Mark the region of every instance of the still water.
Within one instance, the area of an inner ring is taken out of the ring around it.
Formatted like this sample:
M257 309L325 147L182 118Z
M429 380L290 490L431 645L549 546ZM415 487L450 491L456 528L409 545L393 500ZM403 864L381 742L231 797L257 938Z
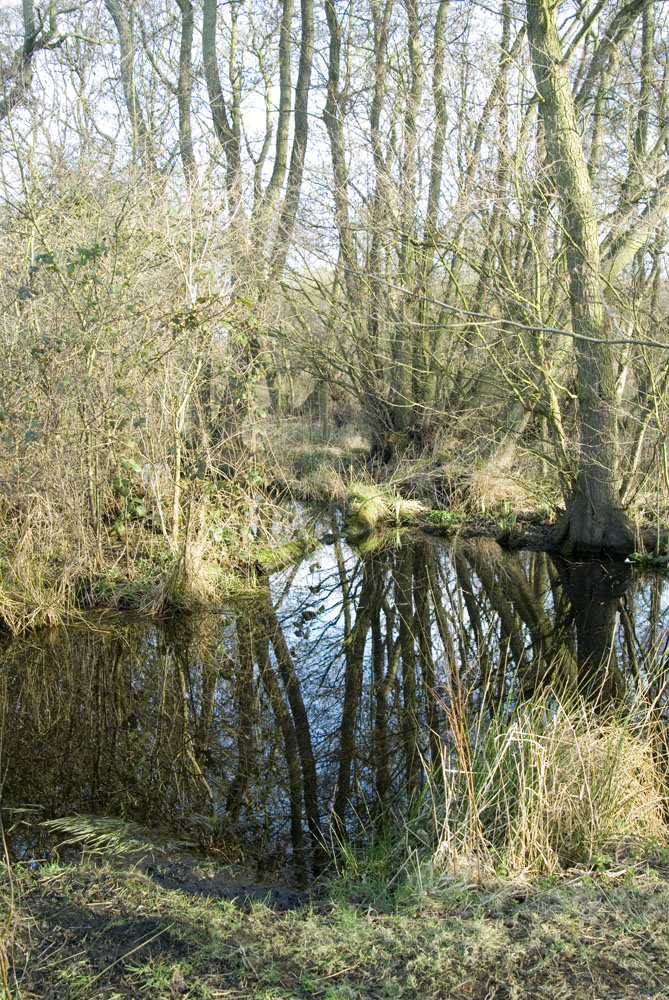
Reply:
M365 554L336 539L306 560L272 577L258 595L219 614L193 615L160 622L100 615L81 625L3 642L0 652L0 775L4 824L11 854L39 857L49 842L41 820L76 814L121 817L220 857L266 865L288 855L305 859L327 830L353 827L391 809L403 809L424 787L425 775L449 740L449 706L455 689L483 712L515 704L542 688L578 690L599 705L631 698L638 689L662 703L666 696L669 607L666 579L643 575L620 563L566 562L541 553L507 552L488 539L438 541L422 535Z

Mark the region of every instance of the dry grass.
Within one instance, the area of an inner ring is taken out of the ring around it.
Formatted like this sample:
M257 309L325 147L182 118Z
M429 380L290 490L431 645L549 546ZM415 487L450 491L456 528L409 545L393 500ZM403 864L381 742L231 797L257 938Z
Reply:
M30 492L21 505L3 525L3 555L0 567L0 621L13 633L44 625L54 625L62 623L76 603L77 582L84 567L96 562L96 548L77 529L71 516L49 503L45 497Z
M266 471L269 478L287 486L295 497L307 501L344 502L351 487L354 468L359 475L369 453L369 441L356 425L335 426L326 436L318 423L309 417L297 418L267 419L263 428Z
M529 514L535 512L538 506L545 507L547 503L545 488L539 493L538 484L518 475L495 471L494 469L487 468L483 470L476 471L469 476L469 487L467 505L472 511L483 514L496 512L502 509L508 509L517 514Z
M320 457L315 468L307 472L298 480L291 480L290 487L294 495L306 501L344 503L350 488L350 478L337 467L337 462L329 460L326 455L324 460Z
M144 517L126 520L122 535L113 524L102 523L97 533L76 504L56 503L53 497L30 492L13 498L12 509L5 509L0 552L0 625L15 635L35 628L62 624L92 607L135 611L152 616L174 608L189 609L217 606L230 595L253 586L260 552L290 538L292 515L266 498L260 500L253 490L234 485L216 490L192 483L183 498L182 528L176 541L169 531L160 530L160 521L152 515L149 498L146 502L148 510Z
M507 719L498 711L487 724L470 716L467 704L454 696L449 711L452 742L443 748L441 774L434 815L439 841L433 860L436 870L456 869L463 865L478 871L551 872L573 864L588 864L632 839L669 841L669 828L666 817L669 788L659 752L663 729L649 714L641 715L639 706L607 716L600 715L587 703L568 705L542 695Z

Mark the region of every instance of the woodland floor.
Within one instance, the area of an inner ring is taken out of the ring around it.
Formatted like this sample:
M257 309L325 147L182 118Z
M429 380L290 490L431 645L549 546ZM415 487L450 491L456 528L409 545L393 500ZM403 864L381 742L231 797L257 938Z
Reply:
M251 998L279 1000L372 998L376 1000L477 1000L669 998L669 856L665 850L642 860L603 861L608 869L599 873L575 871L530 882L501 881L483 886L446 878L429 889L415 881L381 897L372 885L334 879L307 895L287 885L262 885L228 869L188 857L133 865L97 861L15 868L10 881L5 870L0 887L0 907L11 912L4 944L8 998L70 1000Z

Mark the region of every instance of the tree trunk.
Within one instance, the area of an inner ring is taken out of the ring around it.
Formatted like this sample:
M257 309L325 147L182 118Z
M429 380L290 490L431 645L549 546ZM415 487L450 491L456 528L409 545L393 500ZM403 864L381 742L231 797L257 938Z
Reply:
M538 92L543 104L547 146L557 191L562 202L565 232L568 239L567 259L572 327L575 338L578 381L580 446L577 478L568 500L566 513L557 530L555 541L569 550L584 552L630 552L633 546L633 530L619 500L617 460L617 422L614 404L615 386L614 360L607 339L607 320L600 277L599 239L592 186L585 154L580 140L574 99L558 35L555 5L548 0L527 0L527 18L533 69Z
M177 87L177 96L179 119L179 146L186 182L189 187L197 173L192 137L191 116L191 103L193 83L192 50L194 23L194 14L192 0L177 0L181 13L181 30L179 60L179 71Z
M239 109L234 106L228 108L225 98L218 68L216 35L217 31L217 9L216 0L204 0L202 26L202 60L210 107L215 133L224 151L226 164L226 183L228 198L228 209L230 217L237 222L236 230L239 230L239 221L236 217L243 214L242 201L242 164L241 137L239 125Z
M0 102L0 121L8 117L13 109L24 101L31 86L33 75L33 60L36 52L47 47L56 36L57 30L57 15L56 4L52 2L48 6L48 24L42 23L39 28L36 27L33 0L23 0L22 6L23 20L23 42L7 66L0 66L0 86L3 92Z
M313 0L301 0L301 35L299 64L295 92L294 119L294 132L290 163L283 206L280 213L275 241L271 257L270 278L274 281L280 280L283 272L291 241L300 198L309 130L308 105L314 49L314 23Z
M288 149L291 109L291 34L294 6L292 0L283 0L278 47L279 77L279 96L277 124L272 172L264 193L255 207L254 234L256 245L259 250L264 250L268 227L285 178L288 162Z
M136 88L135 67L135 41L133 37L132 25L118 0L105 0L105 5L114 22L118 34L120 53L120 76L127 110L132 130L132 138L133 150L147 171L154 171L156 167L156 152L154 139L140 104Z

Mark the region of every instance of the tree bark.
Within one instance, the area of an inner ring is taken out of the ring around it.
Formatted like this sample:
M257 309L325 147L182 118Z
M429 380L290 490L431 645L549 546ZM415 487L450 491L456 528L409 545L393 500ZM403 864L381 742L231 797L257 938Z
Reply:
M189 187L196 176L196 165L192 139L191 114L191 102L193 82L192 57L192 48L194 24L194 14L192 0L177 0L181 13L181 27L177 97L179 117L179 148L186 181Z
M126 106L132 131L132 140L133 150L146 170L153 172L156 168L156 152L154 140L142 109L137 92L135 76L135 43L131 24L119 0L105 0L105 5L114 22L119 39L120 57L120 77Z
M323 115L329 139L334 183L333 196L335 211L335 217L341 257L345 268L343 281L350 301L355 302L358 279L352 272L357 270L357 260L349 217L348 190L349 185L344 130L345 99L341 85L341 28L334 0L326 0L325 7L329 33L329 47L327 97Z
M630 552L633 546L633 530L619 499L617 459L617 423L614 405L615 391L614 359L608 342L607 320L600 274L599 238L592 187L586 158L579 134L575 103L558 35L555 5L549 0L527 0L527 20L533 70L539 96L543 105L547 147L557 191L562 204L566 237L572 328L575 336L579 407L580 452L576 483L568 500L567 511L557 530L555 541L569 550L584 552Z
M6 118L14 108L24 101L32 83L33 73L33 61L36 52L53 42L57 34L56 5L53 1L48 6L48 24L42 22L39 27L36 25L34 7L32 0L23 0L22 6L23 24L23 44L14 54L9 66L0 67L0 85L3 95L0 101L0 121Z
M291 102L291 29L294 10L293 0L283 0L278 49L279 75L279 105L272 172L264 192L257 205L255 224L255 238L257 246L263 247L266 236L266 226L271 217L284 181L288 163L288 145L290 126Z
M203 7L202 36L202 46L203 66L214 130L224 152L226 165L226 184L228 196L228 210L231 218L242 212L242 169L241 136L238 118L238 109L228 108L223 91L218 65L216 47L217 19L217 7L216 0L204 0Z
M295 90L294 135L284 201L280 214L271 263L271 278L276 280L281 278L290 246L300 198L309 130L308 104L314 49L314 23L313 0L301 0L301 37L298 73Z

